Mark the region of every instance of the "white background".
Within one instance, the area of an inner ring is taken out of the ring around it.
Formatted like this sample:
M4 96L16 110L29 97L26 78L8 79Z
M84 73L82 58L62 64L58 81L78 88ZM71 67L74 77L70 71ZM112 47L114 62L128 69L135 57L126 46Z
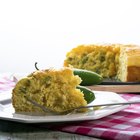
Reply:
M18 72L30 72L34 70L34 64L37 60L39 69L44 69L50 67L59 66L61 67L67 51L76 46L80 44L103 43L111 43L140 44L140 0L43 0L16 0L1 0L0 3L0 73L9 72L15 73Z

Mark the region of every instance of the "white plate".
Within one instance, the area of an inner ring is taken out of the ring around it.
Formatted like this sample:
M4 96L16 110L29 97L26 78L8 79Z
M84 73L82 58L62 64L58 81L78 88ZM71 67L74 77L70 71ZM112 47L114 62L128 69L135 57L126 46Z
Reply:
M40 115L24 114L26 113L21 114L15 113L14 109L10 101L9 105L7 102L5 105L0 105L0 119L13 121L27 123L35 123L52 122L57 122L74 121L92 120L100 119L101 118L117 112L122 110L128 107L128 105L121 105L113 106L103 107L98 110L93 111L93 110L90 111L86 113L78 113L67 115ZM119 94L112 92L94 91L96 98L90 105L97 104L106 103L123 102L128 102L122 98Z

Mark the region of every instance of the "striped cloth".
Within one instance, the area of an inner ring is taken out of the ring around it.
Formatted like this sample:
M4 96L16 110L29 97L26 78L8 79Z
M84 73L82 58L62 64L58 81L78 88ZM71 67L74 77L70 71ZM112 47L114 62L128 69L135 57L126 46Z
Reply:
M115 140L140 140L140 104L134 104L121 111L103 118L96 120L90 121L72 122L68 123L68 122L63 123L47 124L43 123L34 125L36 127L44 127L48 129L55 130L57 130L65 132L74 133L88 136L102 138L100 139ZM3 76L5 77L0 77L0 93L6 90L8 90L14 87L15 83L15 82L14 78ZM130 100L140 100L140 95L138 94L120 94L123 98L129 101Z
M4 91L6 91L14 87L15 85L15 80L13 76L8 74L7 75L5 74L1 75L0 76L0 93ZM10 76L7 76L8 75Z
M44 127L48 128L52 130L57 130L65 132L74 133L88 136L102 138L100 139L115 140L140 140L140 104L134 104L136 105L132 105L125 109L119 112L100 119L91 121L87 121L68 123L48 125L49 124L41 124L40 127ZM140 95L134 94L120 94L122 97L128 100L140 100Z

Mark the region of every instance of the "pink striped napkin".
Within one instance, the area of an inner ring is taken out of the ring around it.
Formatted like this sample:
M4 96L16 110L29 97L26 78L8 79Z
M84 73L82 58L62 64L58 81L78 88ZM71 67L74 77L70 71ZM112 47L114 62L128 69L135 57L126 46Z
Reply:
M131 105L131 106L119 112L108 116L101 119L90 121L75 122L71 123L55 124L47 126L49 125L47 124L41 124L40 127L45 127L52 130L57 130L65 132L74 133L88 136L102 138L100 139L115 140L140 140L140 104L134 104L136 105ZM140 100L140 95L134 94L121 94L122 97L128 100Z
M117 140L140 140L140 104L134 104L119 112L108 116L101 119L90 121L75 122L65 123L41 124L43 123L35 125L35 127L44 127L48 129L55 130L57 130L65 132L74 133L88 136L102 138L100 139ZM14 86L15 84L14 79L10 79L6 77L2 77L1 79L0 77L0 92L7 90L8 90ZM140 95L138 94L120 94L122 97L128 100L140 100Z
M4 76L0 75L0 93L4 91L8 90L14 87L15 86L14 77L10 76Z

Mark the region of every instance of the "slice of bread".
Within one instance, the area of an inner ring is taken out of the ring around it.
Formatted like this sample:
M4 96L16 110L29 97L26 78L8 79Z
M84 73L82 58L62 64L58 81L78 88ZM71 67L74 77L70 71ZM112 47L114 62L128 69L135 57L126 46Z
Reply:
M43 112L43 110L29 102L26 98L27 97L41 105L57 113L62 113L70 110L77 107L82 106L86 106L87 104L86 100L84 98L84 94L78 89L76 89L76 86L80 84L81 80L80 77L74 75L72 70L69 68L61 68L63 69L55 70L53 69L41 71L37 71L24 78L19 81L18 82L13 90L12 95L12 100L13 108L14 106L16 112Z

